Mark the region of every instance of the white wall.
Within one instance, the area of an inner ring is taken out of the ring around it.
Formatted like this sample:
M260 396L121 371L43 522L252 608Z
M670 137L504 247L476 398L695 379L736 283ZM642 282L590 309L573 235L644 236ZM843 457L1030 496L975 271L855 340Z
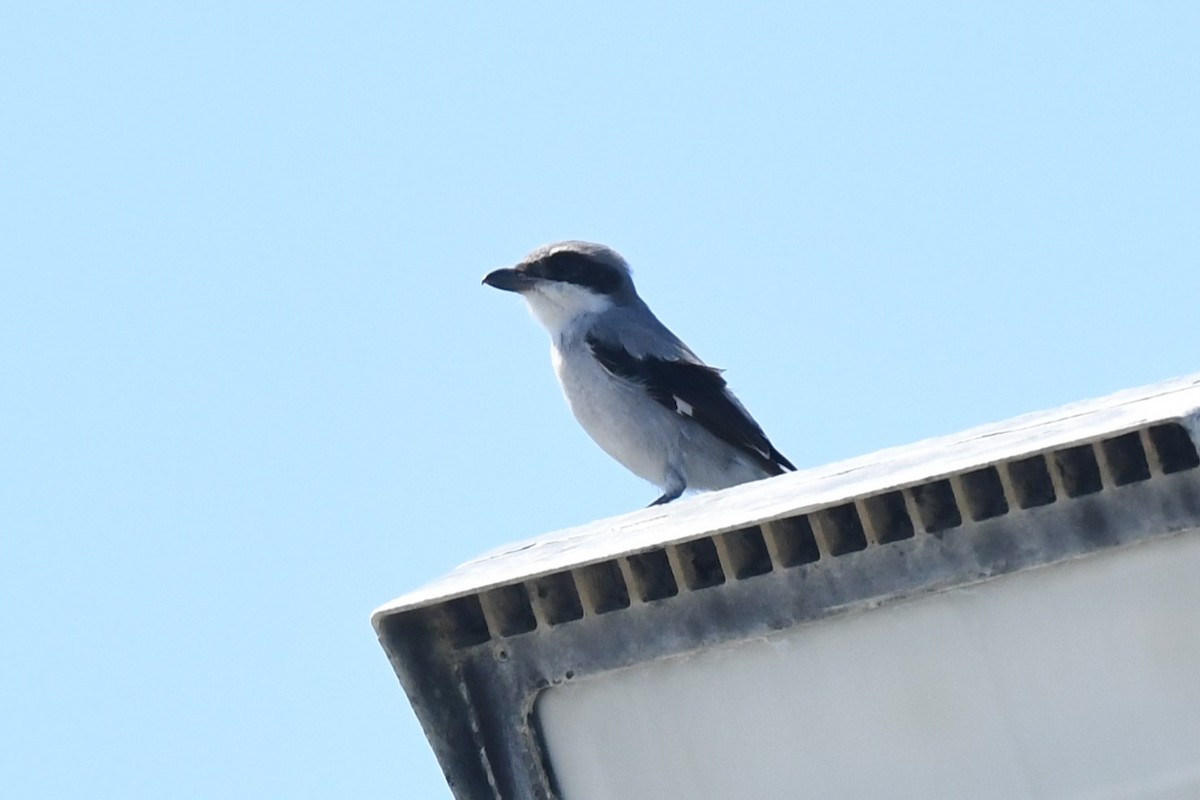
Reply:
M537 706L557 780L566 800L661 798L1183 798L1200 797L1200 530L882 608L829 619L761 640L645 665L550 689Z

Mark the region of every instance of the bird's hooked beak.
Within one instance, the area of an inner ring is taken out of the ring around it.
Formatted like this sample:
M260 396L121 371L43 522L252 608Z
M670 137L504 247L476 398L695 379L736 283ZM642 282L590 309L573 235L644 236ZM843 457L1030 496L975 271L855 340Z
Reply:
M516 292L522 292L532 287L535 281L524 273L516 269L510 268L501 268L488 273L482 280L483 284L502 290Z

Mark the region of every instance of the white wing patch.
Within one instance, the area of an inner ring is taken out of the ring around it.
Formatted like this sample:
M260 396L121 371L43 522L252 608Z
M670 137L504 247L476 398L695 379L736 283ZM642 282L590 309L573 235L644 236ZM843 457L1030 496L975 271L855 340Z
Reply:
M679 413L685 416L692 417L693 415L693 409L692 405L683 400L679 397L673 395L673 399L675 403L677 413Z

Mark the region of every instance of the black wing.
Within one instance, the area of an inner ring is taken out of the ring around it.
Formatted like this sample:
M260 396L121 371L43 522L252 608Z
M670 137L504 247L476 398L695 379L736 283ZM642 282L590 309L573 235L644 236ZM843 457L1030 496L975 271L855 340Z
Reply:
M729 393L719 370L700 363L651 357L637 358L623 348L589 336L587 342L592 352L605 369L615 375L642 385L655 400L668 409L694 420L714 435L755 459L772 475L795 469L794 465L774 448L758 425Z

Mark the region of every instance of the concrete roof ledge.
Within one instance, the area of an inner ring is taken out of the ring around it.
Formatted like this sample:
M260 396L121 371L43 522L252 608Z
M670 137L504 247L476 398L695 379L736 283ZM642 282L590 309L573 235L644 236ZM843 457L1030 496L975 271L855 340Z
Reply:
M372 615L376 617L582 564L606 560L622 554L754 524L776 517L807 511L847 499L962 472L980 466L1143 427L1155 421L1181 419L1190 429L1194 440L1200 440L1200 373L982 426L951 435L929 439L725 490L686 497L669 505L648 508L503 546L463 565L450 574L379 607Z
M1130 797L1193 797L1200 789L1199 625L1200 573L1200 374L607 519L500 548L374 611L374 626L457 798L568 798L584 800L655 796L788 798L802 785L812 796Z

